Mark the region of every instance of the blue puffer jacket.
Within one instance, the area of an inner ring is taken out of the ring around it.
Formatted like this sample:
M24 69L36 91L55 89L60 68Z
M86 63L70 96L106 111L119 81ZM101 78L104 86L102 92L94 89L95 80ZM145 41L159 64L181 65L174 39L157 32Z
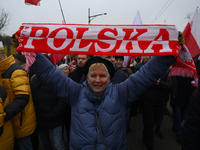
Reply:
M102 136L98 128L95 113L97 113L101 127L103 133L108 146L109 150L126 150L126 119L125 115L126 107L131 101L137 100L140 95L148 88L154 84L157 80L168 68L175 60L170 56L154 57L143 67L136 73L132 75L125 81L119 84L114 85L111 83L108 84L100 99L96 98L86 80L83 84L79 84L73 81L65 75L58 69L54 66L41 54L37 54L36 61L32 66L38 76L49 86L57 93L59 97L63 99L70 104L72 112L71 115L70 150L104 150L105 148L103 141Z

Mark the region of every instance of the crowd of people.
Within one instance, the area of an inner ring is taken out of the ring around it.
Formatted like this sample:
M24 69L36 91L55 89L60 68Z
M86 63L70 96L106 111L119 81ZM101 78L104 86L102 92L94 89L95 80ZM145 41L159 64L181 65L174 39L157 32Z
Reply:
M71 55L70 60L62 60L55 65L46 54L36 53L36 60L32 65L28 74L25 70L26 57L19 53L7 57L4 48L0 47L0 150L38 150L40 142L44 150L63 150L67 149L74 150L84 149L89 150L126 150L126 133L131 131L130 123L131 117L142 113L143 125L143 134L141 139L146 146L148 150L154 150L154 132L159 138L164 139L161 128L168 101L173 109L173 125L171 130L175 132L177 142L182 145L182 150L196 150L200 148L199 139L200 132L199 119L200 115L199 106L199 91L191 85L193 78L177 76L169 76L170 69L176 58L172 56L145 56L132 58L128 67L123 66L124 60L124 56L111 56ZM66 132L69 145L65 145L63 139ZM75 62L75 68L70 68L73 59ZM196 59L197 71L200 60ZM185 120L184 127L181 123Z

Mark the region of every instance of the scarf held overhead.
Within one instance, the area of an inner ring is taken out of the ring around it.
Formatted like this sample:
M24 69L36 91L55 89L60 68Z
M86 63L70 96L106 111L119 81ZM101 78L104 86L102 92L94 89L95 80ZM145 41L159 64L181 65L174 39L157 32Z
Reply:
M16 34L18 37L19 45L17 49L19 51L47 53L74 54L99 55L110 55L117 56L115 55L130 56L155 56L172 55L177 56L180 49L178 42L178 31L174 25L98 25L76 24L64 24L30 23L23 23L20 27Z

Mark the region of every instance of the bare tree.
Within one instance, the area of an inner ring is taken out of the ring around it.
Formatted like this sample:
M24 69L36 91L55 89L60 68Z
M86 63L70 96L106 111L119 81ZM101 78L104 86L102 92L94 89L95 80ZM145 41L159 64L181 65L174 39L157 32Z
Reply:
M3 8L2 10L0 7L0 31L1 31L9 24L10 18L8 17L10 17L9 13L5 12Z

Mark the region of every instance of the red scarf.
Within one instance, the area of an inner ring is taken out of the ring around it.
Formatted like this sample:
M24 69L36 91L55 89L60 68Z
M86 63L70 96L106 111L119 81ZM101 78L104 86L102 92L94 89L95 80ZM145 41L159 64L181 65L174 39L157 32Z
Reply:
M88 25L58 24L23 24L16 33L19 38L18 40L20 45L16 50L23 51L45 53L75 54L100 55L139 56L149 56L155 55L159 56L164 55L172 55L177 56L178 38L178 32L175 26L169 25Z
M194 78L196 88L198 85L198 75L196 69L196 67L194 63L194 60L193 60L191 55L189 51L185 45L182 45L182 48L179 55L177 56L176 61L173 65L171 70L170 71L169 76L178 76Z
M99 25L77 24L62 24L28 23L24 23L15 34L18 36L19 45L17 50L21 51L32 52L46 53L69 54L81 54L92 55L133 56L157 56L170 55L177 56L177 63L173 64L173 68L178 67L172 70L171 75L177 75L192 76L192 74L189 70L195 71L196 69L189 52L185 47L180 53L181 47L178 43L178 31L174 25ZM182 66L177 67L178 64Z

